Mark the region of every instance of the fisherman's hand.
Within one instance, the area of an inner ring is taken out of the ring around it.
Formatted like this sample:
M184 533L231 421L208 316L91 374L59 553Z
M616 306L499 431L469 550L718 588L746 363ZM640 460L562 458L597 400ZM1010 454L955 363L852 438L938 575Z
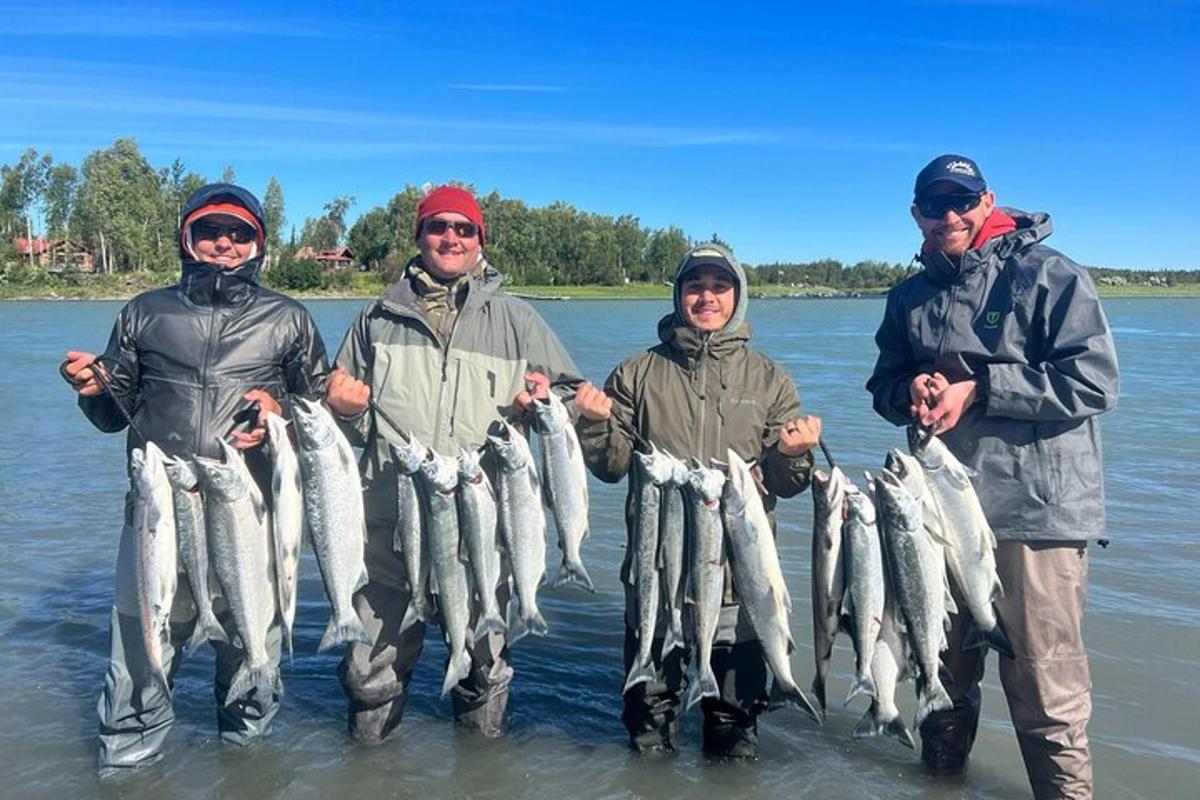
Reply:
M790 457L798 456L810 450L818 444L821 432L821 419L813 415L807 415L785 423L780 429L777 448L781 454Z
M272 395L262 389L255 389L245 393L242 398L252 404L258 403L259 408L254 427L249 431L234 430L230 434L231 443L235 449L244 450L260 446L267 435L266 424L267 415L272 413L282 416L282 408Z
M523 389L514 397L512 405L520 414L528 414L533 408L535 399L544 399L548 397L550 382L549 378L537 372L530 372L525 374L524 379L529 388Z
M949 384L937 394L935 404L922 415L921 423L940 433L950 430L959 422L965 410L973 404L976 398L977 383L974 379Z
M925 424L924 417L935 404L937 399L937 395L949 385L948 381L939 371L931 374L925 373L918 374L913 380L909 388L909 392L911 403L909 411L913 419Z
M582 417L594 421L606 421L611 416L612 400L606 393L589 382L585 382L578 387L575 397L575 405Z
M367 384L353 377L342 368L336 368L330 374L327 385L327 392L325 402L334 413L345 418L355 417L365 411L369 404L371 389Z
M82 351L67 351L65 360L60 366L60 372L72 387L80 396L89 397L97 396L103 392L103 387L96 378L95 371L104 369L98 364L94 365L95 355L91 353Z

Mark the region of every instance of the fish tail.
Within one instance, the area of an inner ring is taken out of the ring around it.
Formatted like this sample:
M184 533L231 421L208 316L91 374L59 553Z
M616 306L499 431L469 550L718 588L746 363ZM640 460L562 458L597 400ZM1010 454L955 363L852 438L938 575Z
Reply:
M914 717L913 728L919 728L925 719L932 713L936 711L949 709L953 707L953 703L940 681L934 680L927 683L919 697L918 705Z
M530 632L538 636L546 636L549 632L549 627L540 610L535 608L531 617L527 623Z
M823 722L827 717L827 705L825 675L819 674L813 678L811 689L817 700Z
M236 672L223 705L228 706L247 695L253 690L258 690L261 697L272 693L282 695L282 684L277 667L269 662L259 667L251 668L248 663L243 663Z
M780 686L779 694L784 701L810 717L821 726L823 719L823 715L819 713L805 693L794 683L788 687Z
M997 617L996 625L991 630L985 630L978 626L967 635L962 646L962 650L966 650L990 647L998 653L1009 658L1015 657L1011 643Z
M629 692L632 688L640 683L653 683L656 679L656 672L652 659L646 657L645 661L640 659L632 665L628 674L623 690L625 693Z
M372 641L371 637L358 618L352 612L347 618L339 622L337 618L331 618L316 652L321 653L338 644L354 641L370 645Z
M857 695L864 694L872 698L877 697L877 689L873 680L869 672L856 675L855 681L846 697L843 706L848 705Z
M454 687L468 676L471 668L471 657L469 652L464 646L459 652L451 655L447 668L440 696L444 699Z
M665 634L662 650L662 656L664 657L675 649L683 650L687 649L684 637L681 614L678 610L671 610L671 619Z
M570 560L564 557L553 585L557 587L569 583L575 583L593 593L595 589L592 581L582 562L578 560Z
M872 703L870 707L852 731L852 738L857 739L868 738L883 735L893 736L904 745L911 749L915 749L915 743L910 730L898 713L889 719L881 718L877 701Z
M492 611L483 615L479 620L473 634L475 641L479 640L490 633L494 633L504 635L508 629L506 622L499 615L499 611Z
M719 696L719 687L714 674L710 667L699 671L696 681L692 683L688 693L687 702L685 710L689 710L703 697L714 697Z

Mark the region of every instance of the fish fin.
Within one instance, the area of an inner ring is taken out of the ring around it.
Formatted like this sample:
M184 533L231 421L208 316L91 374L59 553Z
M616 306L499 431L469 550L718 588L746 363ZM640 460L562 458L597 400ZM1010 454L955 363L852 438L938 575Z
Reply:
M591 579L582 562L578 561L571 562L564 557L553 585L557 587L570 582L580 586L595 594L595 589Z
M535 610L532 618L528 621L529 631L536 636L546 636L549 632L549 627L540 610Z
M681 615L679 611L672 609L672 616L665 633L662 649L662 656L665 658L667 654L676 649L683 651L686 650L686 644L684 640Z
M804 692L797 686L793 684L786 687L776 678L772 684L771 694L776 701L793 707L810 717L820 726L823 722L823 714L817 710Z
M989 600L989 602L993 602L1004 597L1004 593L1003 585L998 576L996 576L991 589Z
M827 709L826 686L824 676L818 675L814 677L811 687L813 693L817 700L819 709L821 714L822 722L827 718Z
M855 680L843 703L844 706L848 705L857 695L864 694L872 698L877 697L877 689L873 679L869 672L856 676Z
M508 634L508 644L510 647L529 633L528 628L524 621L521 617L519 611L519 604L516 602L510 602L508 612L507 628Z
M954 599L949 584L949 575L947 575L947 579L944 585L944 607L947 614L953 614L958 613L959 610L957 604Z
M474 640L478 641L490 633L505 634L508 629L507 625L504 620L500 617L498 612L492 612L494 613L482 615L477 623L473 635Z
M320 653L338 644L354 641L369 645L373 643L369 634L357 616L352 612L346 620L340 622L335 618L331 618L316 651Z
M719 686L711 669L701 670L689 688L685 710L689 710L704 697L719 697Z
M953 703L940 681L925 681L924 691L919 695L919 702L914 717L913 729L919 729L924 720L932 713L936 711L949 709L953 707Z
M444 699L454 687L469 675L471 666L471 656L469 651L464 647L460 652L451 656L448 662L440 696Z
M655 668L652 659L648 659L644 662L637 661L631 667L624 685L623 693L627 693L634 687L640 683L653 683L657 677Z
M191 636L185 648L185 655L190 656L203 644L209 640L209 635L208 631L201 621L197 620Z
M1001 655L1011 658L1016 657L1011 644L998 618L996 626L990 630L985 630L976 624L965 638L961 649L965 651L973 649L991 648Z
M915 744L910 730L899 714L888 720L878 719L878 704L874 702L854 728L851 735L855 740L883 735L893 736L910 749L915 749Z
M259 690L259 695L261 699L271 694L282 695L282 684L278 670L276 666L269 662L261 667L251 669L247 663L243 663L234 676L224 702L226 707L249 694L250 690Z

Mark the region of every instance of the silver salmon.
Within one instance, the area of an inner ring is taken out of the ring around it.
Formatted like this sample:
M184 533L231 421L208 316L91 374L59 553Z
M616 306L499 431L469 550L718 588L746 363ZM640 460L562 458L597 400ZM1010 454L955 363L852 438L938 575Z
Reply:
M634 549L629 578L637 597L637 624L638 650L629 670L623 691L627 692L639 683L654 681L656 676L652 655L652 647L661 599L658 564L661 487L671 476L672 463L657 450L648 453L634 452L634 478L637 489L635 538L632 544Z
M595 591L592 581L582 562L581 546L588 533L588 514L589 500L586 469L577 435L566 407L552 391L547 397L535 399L535 417L541 449L544 474L542 486L545 505L553 511L562 559L559 572L554 581L555 586L573 582L591 591Z
M828 475L819 469L814 472L812 480L814 519L811 546L811 585L815 664L816 672L812 685L823 717L826 709L826 684L832 659L833 646L841 624L842 604L845 588L842 532L845 514L845 502L850 483L838 467L832 467Z
M459 454L458 469L459 478L458 509L460 532L470 569L472 583L476 597L477 619L473 635L476 642L490 632L504 634L508 629L499 609L497 595L502 573L501 547L497 525L497 511L495 494L490 480L482 468L479 451L464 449Z
M727 454L729 474L723 490L723 512L730 548L734 587L740 604L750 619L774 678L773 694L820 722L821 718L809 699L797 685L792 674L789 653L793 646L789 620L791 602L779 561L774 535L756 483L747 463L730 448Z
M296 610L301 547L304 528L304 499L299 463L288 432L288 422L272 412L267 418L272 464L272 538L274 550L278 600L280 617L289 654L294 654L293 631Z
M498 523L508 555L515 586L515 603L510 599L507 621L510 645L530 633L541 636L548 634L548 626L537 605L537 593L545 578L545 515L542 507L540 483L528 442L522 434L506 422L497 422L488 435L488 442L495 452L499 467L497 482Z
M711 663L713 642L719 623L723 596L725 557L723 528L720 509L720 499L726 478L723 472L696 464L688 474L685 509L692 538L691 559L687 601L693 605L695 656L695 675L689 688L686 706L688 710L703 697L718 697L720 692Z
M163 648L170 640L170 617L177 586L177 537L172 489L165 469L165 456L153 442L147 442L144 449L134 449L130 454L132 478L136 496L133 521L136 538L136 569L139 615L145 650L152 675L169 698L171 690L163 662Z
M403 444L390 444L397 476L397 524L394 533L393 549L400 553L404 564L410 592L410 602L400 626L401 633L417 622L428 623L434 620L428 589L429 563L428 554L422 545L422 514L414 477L427 457L428 449L409 434Z
M318 648L321 653L337 644L354 641L370 645L372 641L353 608L353 594L367 582L364 554L366 530L360 477L352 449L327 409L319 403L298 397L294 406L294 424L298 442L307 527L332 613Z
M228 642L228 638L214 612L213 603L215 579L210 568L205 518L198 477L192 462L181 458L168 458L165 462L166 473L171 484L176 526L179 561L197 611L197 621L187 647L187 653L191 654L206 641Z
M884 605L885 580L882 549L876 519L876 509L866 494L851 486L846 495L847 517L843 530L845 557L845 593L843 605L856 654L856 671L855 680L844 702L848 704L856 695L865 694L875 698L876 692L870 669L881 625Z
M198 456L195 461L203 489L210 552L213 568L237 630L237 643L246 655L233 678L225 702L226 706L254 690L266 693L282 691L278 669L270 659L266 644L268 633L276 614L276 594L268 514L263 496L251 476L240 453L222 440L223 461Z

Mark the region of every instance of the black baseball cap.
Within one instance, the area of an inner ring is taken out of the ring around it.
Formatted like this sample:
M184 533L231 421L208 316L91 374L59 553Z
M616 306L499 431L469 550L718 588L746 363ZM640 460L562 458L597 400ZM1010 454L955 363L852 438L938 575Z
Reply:
M957 184L970 193L981 193L987 190L987 184L977 164L971 159L965 156L953 154L945 154L937 157L927 164L917 175L914 188L914 199L920 199L925 191L934 183L940 181L949 181Z

